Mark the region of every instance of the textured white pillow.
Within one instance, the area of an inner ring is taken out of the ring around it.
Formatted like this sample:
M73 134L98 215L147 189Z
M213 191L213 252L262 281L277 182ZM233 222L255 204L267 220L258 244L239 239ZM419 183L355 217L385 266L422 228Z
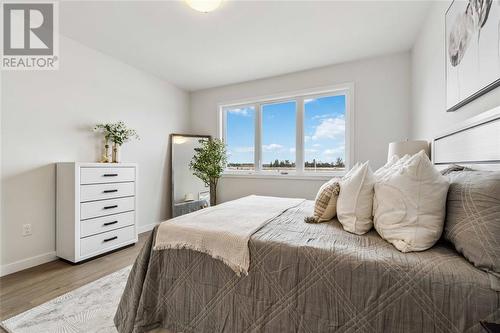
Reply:
M374 174L375 178L380 178L384 176L386 174L390 172L391 168L399 162L402 160L400 159L399 159L397 155L393 155L386 164L375 171ZM405 155L404 159L406 156L410 157L408 156L410 155Z
M403 252L422 251L432 247L440 237L443 229L446 207L446 200L449 183L431 163L424 151L422 151L408 158L402 158L391 167L389 172L384 173L383 177L377 177L375 185L374 210L374 224L375 228L382 238L393 244L397 249Z
M337 216L344 229L349 232L357 234L363 234L369 231L373 227L372 214L374 177L367 161L363 164L357 164L344 176L340 182L340 191L337 202Z
M378 169L374 173L375 183L379 182L385 179L391 175L397 168L406 162L411 156L407 154L400 159L397 155L393 155L386 164ZM378 207L376 193L374 193L373 204L373 217L375 214L375 207Z

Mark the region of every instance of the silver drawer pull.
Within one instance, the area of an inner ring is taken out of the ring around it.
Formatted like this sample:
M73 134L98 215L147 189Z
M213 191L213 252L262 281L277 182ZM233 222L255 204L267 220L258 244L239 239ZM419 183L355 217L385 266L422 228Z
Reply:
M103 193L113 193L118 192L118 189L115 189L111 190L104 190Z
M102 225L106 226L112 225L118 223L118 221L114 221L110 222L107 222Z
M114 205L110 206L106 206L102 208L106 210L107 209L111 209L116 208L119 206L117 205Z
M118 239L118 236L116 236L106 239L102 240L105 242L107 242Z

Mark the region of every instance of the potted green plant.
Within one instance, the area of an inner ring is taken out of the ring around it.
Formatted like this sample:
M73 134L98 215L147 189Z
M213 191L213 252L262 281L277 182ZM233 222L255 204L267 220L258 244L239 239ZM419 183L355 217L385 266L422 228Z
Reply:
M215 206L217 202L217 185L226 165L227 160L226 153L226 147L223 141L219 139L199 139L200 147L195 149L195 153L189 165L190 169L192 170L194 175L204 182L206 186L210 186L210 205Z
M126 142L130 141L132 138L139 139L139 137L136 130L128 128L123 121L120 121L111 125L111 130L112 128L111 135L113 143L113 163L119 163L121 158L120 153L121 146Z
M116 163L120 162L120 148L124 143L129 141L133 138L140 139L136 131L136 130L128 128L122 120L118 122L114 123L99 124L95 126L94 130L98 130L104 132L105 140L106 156L108 156L109 150L109 140L113 141L112 156L112 162ZM106 162L111 162L108 157Z

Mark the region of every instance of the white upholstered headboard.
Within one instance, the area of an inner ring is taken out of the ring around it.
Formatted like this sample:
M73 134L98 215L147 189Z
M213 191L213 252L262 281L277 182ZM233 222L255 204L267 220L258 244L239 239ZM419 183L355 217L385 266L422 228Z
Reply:
M500 107L491 110L469 119L457 126L443 133L435 138L432 145L432 161L436 166L441 168L453 164L472 166L476 169L500 170Z

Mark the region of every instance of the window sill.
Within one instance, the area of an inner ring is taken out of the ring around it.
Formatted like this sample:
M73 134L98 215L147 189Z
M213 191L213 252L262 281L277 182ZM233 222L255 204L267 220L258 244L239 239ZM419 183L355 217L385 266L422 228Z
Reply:
M295 173L281 174L277 173L255 172L248 172L242 171L240 172L227 172L223 173L222 178L240 178L263 179L277 179L300 180L309 180L318 181L322 180L327 181L334 177L341 177L347 172L323 173L319 174L307 173Z

